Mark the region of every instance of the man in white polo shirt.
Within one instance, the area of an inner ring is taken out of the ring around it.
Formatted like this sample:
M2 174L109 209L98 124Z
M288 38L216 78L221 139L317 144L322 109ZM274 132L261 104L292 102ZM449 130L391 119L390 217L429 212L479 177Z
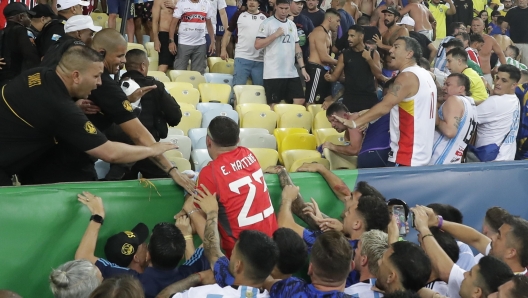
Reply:
M181 21L178 31L178 47L173 40L169 40L169 51L176 56L174 67L175 70L187 70L189 59L191 60L191 70L198 71L202 74L205 72L206 64L206 57L207 51L205 35L207 29L209 36L214 36L214 31L211 19L216 12L212 8L207 0L179 0L174 12L169 31L169 37L174 36L177 24ZM209 47L209 53L213 53L215 48L215 42L213 38Z

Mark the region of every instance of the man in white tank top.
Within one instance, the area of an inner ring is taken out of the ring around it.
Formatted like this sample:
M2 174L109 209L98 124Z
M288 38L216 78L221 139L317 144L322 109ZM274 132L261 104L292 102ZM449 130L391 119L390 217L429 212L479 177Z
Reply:
M470 97L470 80L466 75L459 73L452 73L445 81L443 91L446 99L439 108L436 123L435 137L433 147L433 154L429 164L456 164L461 163L463 153L467 145L475 132L477 124L477 109L474 100Z
M436 116L437 89L434 80L428 71L416 65L422 54L421 47L417 41L409 37L399 37L394 43L390 51L391 60L390 65L391 69L399 70L400 74L396 78L395 83L391 86L381 102L376 105L356 120L344 119L337 116L336 119L347 126L353 128L359 127L363 129L366 124L390 112L391 153L389 155L389 161L397 166L418 166L427 165L431 159L433 146Z

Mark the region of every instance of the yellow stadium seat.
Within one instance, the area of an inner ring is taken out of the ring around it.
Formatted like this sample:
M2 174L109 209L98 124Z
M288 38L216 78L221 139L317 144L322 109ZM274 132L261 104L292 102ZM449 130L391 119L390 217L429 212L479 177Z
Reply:
M147 75L150 76L151 76L162 82L170 82L170 78L166 76L167 75L163 72L159 71L155 70L157 71L148 71Z
M117 17L116 20L116 28L114 28L118 31L120 31L122 20L120 17ZM109 28L108 25L108 18L105 22L104 28Z
M278 152L275 150L268 148L249 148L255 156L257 159L262 169L265 169L270 166L274 166L277 165L278 159Z
M184 132L185 136L187 136L188 132L189 129L193 128L197 128L201 127L202 115L200 111L194 110L188 110L184 111L182 108L182 118L180 122L176 127L180 129Z
M204 83L200 84L198 89L200 92L202 102L218 102L228 104L229 102L231 91L231 86L227 84Z
M253 110L247 112L242 116L241 127L244 128L262 128L267 129L271 134L276 127L278 117L276 113L270 110L266 111L259 111Z
M296 160L303 159L310 159L321 158L321 154L318 151L314 150L300 149L296 149L298 150L291 150L285 151L281 154L284 161L284 165L287 171L290 171L291 166L293 165Z
M214 63L214 64L211 70L210 68L209 71L211 73L222 73L234 75L234 60L230 60L232 61L221 61Z
M164 156L168 158L170 160L172 158L183 158L183 153L177 150L169 150L164 153Z
M148 42L144 44L147 52L148 57L157 58L159 57L159 53L155 50L154 46L154 42Z
M267 104L265 93L260 91L246 90L241 93L240 97L237 98L237 104L252 103Z
M91 15L90 15L94 23L94 25L104 27L108 20L108 15L105 13L98 13L92 12Z
M239 119L243 119L244 114L250 111L271 111L270 106L266 104L247 103L249 104L241 104L236 106L236 111L237 111L239 115ZM242 122L241 120L241 124L242 126Z
M179 103L180 107L180 109L182 112L187 111L192 111L196 110L196 108L193 104L187 103Z
M128 43L127 46L127 51L134 49L139 49L145 52L146 54L147 52L147 51L143 45L142 44L134 43Z
M246 85L253 85L252 79L250 78L249 77L246 83ZM256 86L258 86L257 84Z
M318 129L325 128L332 128L332 124L329 122L327 117L326 116L326 111L319 111L315 116L313 120L313 128L312 128L314 131Z
M159 62L158 57L148 57L149 63L148 71L157 71L159 64Z
M208 57L207 60L207 65L209 69L209 72L212 72L213 65L217 63L217 62L224 61L221 57ZM234 60L233 59L228 59L233 61L234 64Z
M306 111L306 109L305 107L301 105L291 104L276 104L274 107L274 111L280 116L286 112L291 111L300 111L298 112Z
M316 140L314 135L306 133L292 133L294 134L289 134L284 137L279 148L279 158L283 157L283 152L290 150L300 149L309 150L316 150L317 144Z
M332 143L336 145L345 145L344 132L342 133L334 134L326 136L323 140L323 143L328 142Z
M172 165L177 167L178 171L182 172L186 170L191 170L191 165L188 159L187 159L180 157L168 157L167 155L167 159L171 162Z
M183 131L175 127L170 127L169 125L168 130L168 135L182 135L182 136L184 135Z
M278 126L280 128L304 128L308 130L312 128L313 119L312 118L311 113L305 110L306 111L289 111L284 113L279 117Z
M163 82L165 89L169 90L175 87L181 86L181 84L188 88L193 88L192 84L188 83L172 82Z
M197 89L198 89L200 83L206 83L205 77L200 74L200 73L196 71L182 70L171 70L170 73L170 77L172 82L186 82L190 83Z
M346 156L332 151L327 148L326 147L323 151L325 157L329 162L330 166L330 170L347 169L356 169L357 167L357 156Z
M314 130L314 134L316 137L316 138L318 145L321 145L325 140L328 136L335 135L344 136L344 132L340 134L335 129L331 128L320 128L322 129L318 129Z
M240 98L241 95L243 91L249 90L257 92L265 93L265 90L263 86L255 85L237 85L233 87L233 91L234 93L236 98Z
M311 114L312 112L312 117L313 115L314 119L317 114L317 113L323 110L322 108L322 104L310 104L312 105L308 105L307 109Z
M169 93L173 96L180 106L183 104L188 104L193 105L194 109L196 107L199 102L199 97L200 95L198 90L194 88L193 88L191 84L188 85L190 86L179 86L173 87L169 89ZM186 83L181 83L184 84L188 84Z
M273 132L274 135L277 141L277 146L280 152L281 148L281 145L283 140L287 135L299 133L309 134L309 130L302 128L276 128Z
M298 168L302 166L303 164L308 163L315 163L322 164L326 169L330 169L330 164L328 160L324 158L319 157L317 158L305 158L295 159L293 163L290 167L289 172L297 172Z

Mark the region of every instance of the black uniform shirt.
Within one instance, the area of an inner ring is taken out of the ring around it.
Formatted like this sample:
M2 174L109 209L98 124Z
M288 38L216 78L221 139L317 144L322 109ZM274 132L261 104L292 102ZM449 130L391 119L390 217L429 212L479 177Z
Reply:
M0 103L0 150L0 167L12 173L32 162L49 148L53 147L58 139L65 141L81 151L87 151L104 144L107 140L103 133L98 131L72 99L65 85L53 69L43 68L35 68L21 74L3 87Z
M58 64L64 53L71 47L75 45L80 45L84 46L86 44L80 40L79 40L68 35L64 35L64 36L60 38L57 42L50 47L47 52L44 56L40 65L42 67L55 68Z
M38 36L36 40L36 45L40 55L42 58L46 54L49 48L58 41L61 37L65 35L64 28L64 24L66 23L66 19L63 16L59 15L56 20L52 20L45 25Z

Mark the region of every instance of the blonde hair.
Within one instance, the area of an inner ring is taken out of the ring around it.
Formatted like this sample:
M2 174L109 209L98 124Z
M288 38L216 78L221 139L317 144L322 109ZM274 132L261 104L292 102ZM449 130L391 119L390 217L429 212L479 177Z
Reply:
M385 232L378 230L373 230L364 232L360 238L361 243L361 247L360 256L367 256L368 264L368 268L371 274L376 275L379 268L378 264L378 260L382 258L385 251L389 248L388 241L388 236Z

